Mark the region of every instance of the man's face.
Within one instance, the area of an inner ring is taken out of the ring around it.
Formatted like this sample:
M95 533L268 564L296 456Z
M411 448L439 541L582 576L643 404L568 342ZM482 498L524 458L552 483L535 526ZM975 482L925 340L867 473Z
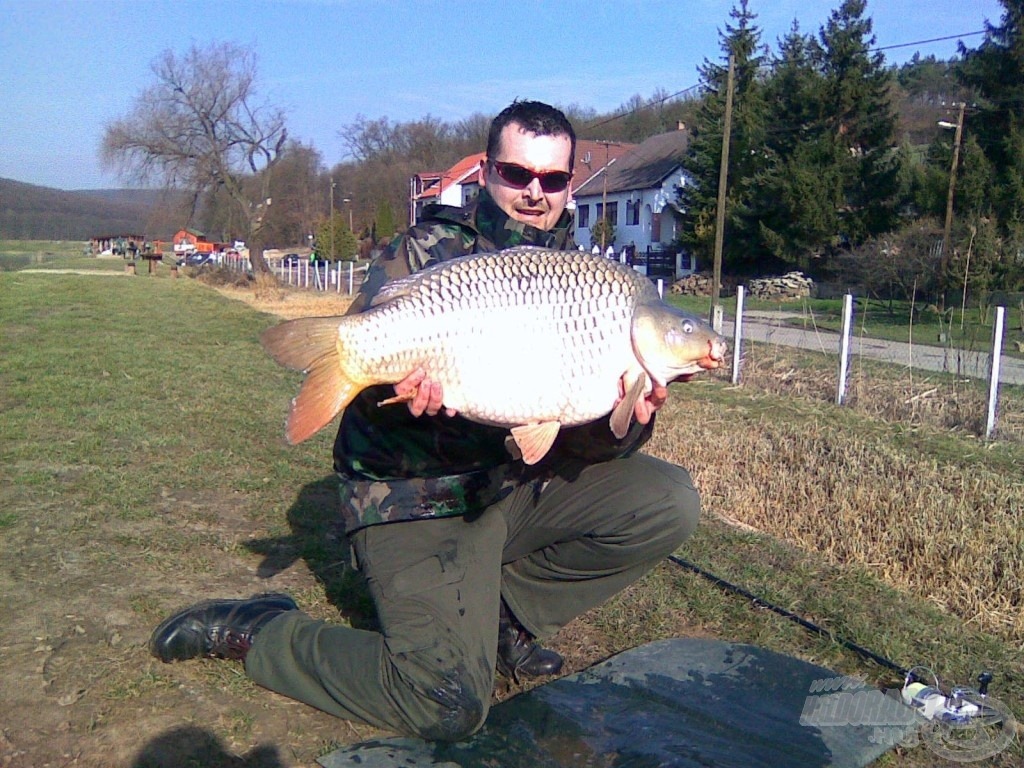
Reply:
M484 185L498 206L513 219L533 226L542 230L549 230L555 225L566 206L569 194L569 187L557 192L543 192L539 178L533 178L525 187L519 188L502 178L494 167L493 162L488 162L484 176ZM539 173L554 171L570 172L571 141L567 135L541 136L525 131L518 123L511 123L502 130L497 157L488 158L492 161L515 164Z

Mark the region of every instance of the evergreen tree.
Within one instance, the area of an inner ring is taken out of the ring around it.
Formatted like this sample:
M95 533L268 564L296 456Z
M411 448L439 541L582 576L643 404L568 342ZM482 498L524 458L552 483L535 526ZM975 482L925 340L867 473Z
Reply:
M965 135L969 141L972 133L994 171L999 193L993 201L1002 225L1008 228L1012 222L1024 221L1024 159L1021 152L1024 147L1024 0L1000 0L1005 10L998 27L986 22L986 37L978 49L970 50L960 43L962 61L957 74L961 81L979 95L978 104L967 111L965 118Z
M803 270L812 268L811 259L833 243L842 188L836 169L836 147L824 120L825 82L820 66L822 51L814 38L802 34L795 20L790 31L780 42L778 56L773 63L772 73L766 85L767 102L772 105L772 121L767 131L764 150L765 166L755 178L751 217L757 221L760 244L782 268L795 266Z
M349 261L358 259L358 245L355 237L349 227L346 219L341 214L336 214L331 217L325 218L318 227L315 238L315 248L318 258L329 261L338 260Z
M373 227L373 231L375 238L382 238L386 240L390 240L398 230L394 213L390 201L382 198L378 203Z
M859 244L871 236L889 230L895 224L898 187L897 153L893 150L896 121L890 98L891 72L886 68L882 54L868 52L875 42L870 18L864 18L866 0L844 0L820 32L825 90L824 113L826 126L837 150L832 153L841 181L843 198L839 212L839 238L851 244Z
M682 243L703 262L710 263L713 253L719 172L722 150L729 56L734 58L734 92L728 175L723 263L734 271L751 271L756 267L760 254L754 249L757 233L750 218L752 182L760 166L765 130L765 106L761 68L765 60L765 52L760 40L760 31L754 24L757 16L748 8L748 0L740 0L739 6L732 9L724 33L720 33L725 65L705 60L699 72L708 91L697 116L687 157L683 164L691 182L680 188L679 201L683 212Z

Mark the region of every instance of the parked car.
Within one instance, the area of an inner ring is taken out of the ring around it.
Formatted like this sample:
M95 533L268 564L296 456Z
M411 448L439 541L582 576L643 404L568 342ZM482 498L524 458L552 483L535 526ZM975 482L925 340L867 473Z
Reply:
M281 263L284 266L297 266L304 260L298 253L289 253L282 258Z
M204 253L193 252L186 255L176 261L176 265L180 267L184 266L195 267L199 267L205 264L214 264L214 255L211 253L204 254Z

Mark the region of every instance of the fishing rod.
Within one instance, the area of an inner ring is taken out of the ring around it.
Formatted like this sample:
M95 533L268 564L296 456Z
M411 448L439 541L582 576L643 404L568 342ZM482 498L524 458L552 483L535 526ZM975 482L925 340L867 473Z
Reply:
M676 555L669 555L668 559L682 568L696 573L722 589L739 595L751 601L755 606L767 609L798 624L809 631L832 641L868 660L872 661L905 677L909 674L910 670L856 643L837 636L832 632L782 607L775 605L743 588L724 579Z

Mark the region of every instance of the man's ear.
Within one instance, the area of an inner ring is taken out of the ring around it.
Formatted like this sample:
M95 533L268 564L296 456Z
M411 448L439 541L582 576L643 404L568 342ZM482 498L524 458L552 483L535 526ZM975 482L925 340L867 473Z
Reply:
M485 189L487 185L487 177L490 171L490 163L489 159L485 157L483 162L483 166L480 173L480 186Z

